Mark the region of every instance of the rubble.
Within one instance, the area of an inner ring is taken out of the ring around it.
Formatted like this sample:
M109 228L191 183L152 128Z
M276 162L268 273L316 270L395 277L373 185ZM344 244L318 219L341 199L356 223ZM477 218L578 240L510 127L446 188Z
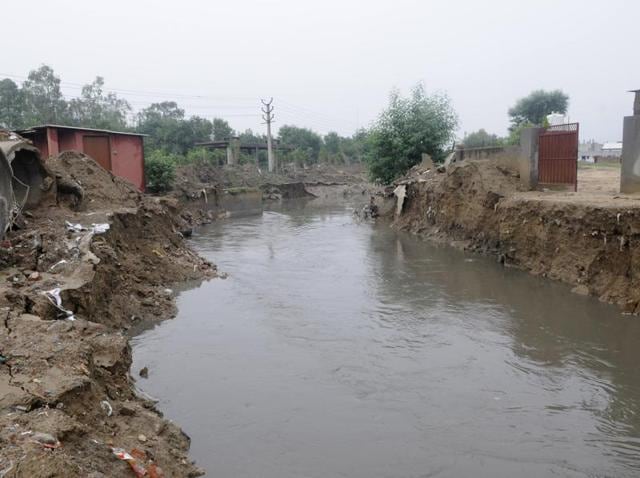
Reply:
M133 323L142 324L171 317L175 313L174 296L165 292L172 282L216 276L215 267L188 249L179 230L186 228L184 221L160 199L142 196L134 187L103 170L89 157L75 153L63 153L47 163L55 182L51 190L53 197L31 210L26 227L8 232L0 250L0 465L0 473L7 477L39 477L134 476L129 463L117 459L111 449L116 446L130 451L140 444L139 436L145 435L149 458L143 464L149 475L163 469L166 476L198 476L202 472L188 460L189 439L179 428L164 419L148 398L141 397L129 372L132 357L126 333ZM58 178L75 188L59 188Z

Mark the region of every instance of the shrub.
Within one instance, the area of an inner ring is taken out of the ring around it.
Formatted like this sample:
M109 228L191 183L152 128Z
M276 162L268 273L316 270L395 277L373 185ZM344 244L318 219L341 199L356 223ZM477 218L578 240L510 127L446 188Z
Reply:
M175 177L175 168L180 159L177 156L161 150L154 150L145 158L145 172L147 189L151 192L166 192L172 188Z
M371 179L388 184L403 174L410 168L421 161L422 153L427 153L436 161L440 161L444 158L446 149L453 141L457 124L457 116L448 97L442 94L427 94L420 83L411 90L409 97L403 99L397 91L392 92L388 108L380 116L374 125L369 136L369 147L366 158Z

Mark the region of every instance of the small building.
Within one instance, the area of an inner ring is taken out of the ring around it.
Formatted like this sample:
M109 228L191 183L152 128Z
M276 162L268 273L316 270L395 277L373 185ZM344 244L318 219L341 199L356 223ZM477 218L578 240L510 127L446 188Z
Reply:
M623 142L605 142L602 147L602 156L608 158L619 158L622 156Z
M18 131L18 133L32 142L40 152L42 158L47 158L58 154L63 151L75 151L88 155L104 168L115 175L128 181L141 190L145 190L144 165L144 150L143 139L145 135L129 132L124 132L49 124Z
M597 157L602 156L602 144L591 140L592 141L582 142L579 144L578 155L578 160L590 163L595 163Z

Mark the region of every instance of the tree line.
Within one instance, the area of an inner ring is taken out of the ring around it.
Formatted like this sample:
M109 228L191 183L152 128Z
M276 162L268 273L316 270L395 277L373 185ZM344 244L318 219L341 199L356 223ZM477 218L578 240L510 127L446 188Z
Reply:
M145 141L146 162L151 188L159 190L170 187L176 164L223 164L225 151L197 148L197 143L239 136L241 143L266 143L266 137L249 129L242 132L235 131L226 120L219 118L209 119L198 116L188 116L175 100L154 103L134 114L130 103L113 92L104 92L104 78L98 76L92 83L82 86L80 96L67 100L61 92L61 81L51 67L44 65L28 73L28 78L19 85L9 78L0 80L0 126L11 130L49 123L93 128L139 132L148 135ZM420 161L423 153L427 153L438 163L455 145L458 117L448 96L443 93L428 93L422 84L416 84L406 97L396 90L391 91L388 105L368 128L359 130L347 138L333 131L323 136L312 130L292 125L283 125L279 130L277 140L290 148L278 153L280 164L306 167L317 163L340 164L363 162L367 164L371 179L383 183L390 183ZM542 125L550 112L566 113L569 98L562 92L537 90L517 102L508 112L511 123L509 137L503 138L488 133L483 129L465 136L463 143L468 147L516 143L521 129L531 125ZM241 155L240 162L255 162L254 156ZM261 153L260 162L266 162L266 155Z

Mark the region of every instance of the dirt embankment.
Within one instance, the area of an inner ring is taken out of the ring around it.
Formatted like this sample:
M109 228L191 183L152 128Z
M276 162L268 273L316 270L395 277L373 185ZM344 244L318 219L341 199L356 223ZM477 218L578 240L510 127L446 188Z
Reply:
M329 193L334 195L337 190L341 196L363 195L374 192L375 188L368 182L364 166L360 164L337 166L320 164L305 168L289 166L278 174L258 169L254 164L223 166L194 164L179 167L176 172L176 177L171 195L180 204L183 219L192 226L208 223L219 217L226 217L228 202L233 203L233 199L246 193L264 201L278 201L283 199L308 198L316 196L324 197Z
M109 174L84 155L64 153L48 163L57 179L39 207L27 213L18 230L11 231L0 247L0 477L73 477L136 476L130 464L113 454L119 447L132 455L150 476L196 476L200 472L188 459L189 439L178 427L163 419L150 399L138 397L130 374L131 352L125 330L144 321L155 321L170 317L175 309L170 283L214 276L216 268L189 250L179 232L185 223L175 215L175 204L160 199L144 197L131 186Z
M575 292L597 296L603 301L618 304L625 312L640 313L640 201L636 198L611 195L607 197L584 193L520 192L517 174L487 159L453 166L441 173L434 171L415 171L404 181L407 185L407 194L402 213L394 221L396 227L472 250L495 254L503 264L525 269L533 273L572 284Z

